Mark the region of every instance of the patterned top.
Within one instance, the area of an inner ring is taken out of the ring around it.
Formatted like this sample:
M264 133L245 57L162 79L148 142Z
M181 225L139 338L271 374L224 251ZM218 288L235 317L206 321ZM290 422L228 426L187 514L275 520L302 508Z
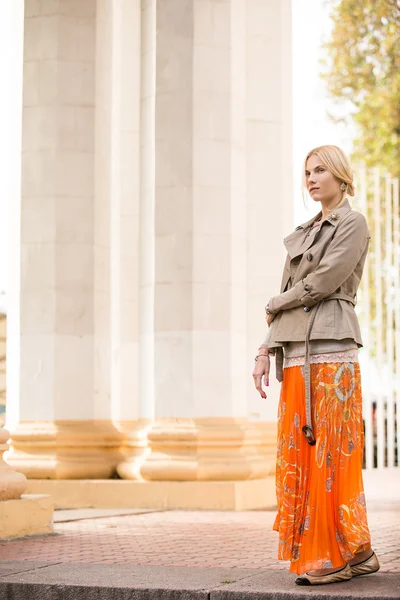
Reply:
M359 361L358 356L358 349L350 349L344 351L319 354L310 356L310 364L337 363L355 363ZM287 368L297 366L303 366L305 363L305 355L298 357L284 357L284 368Z
M354 340L349 338L342 340L314 340L310 341L310 364L334 363L343 362L358 362L358 347ZM305 344L302 342L292 342L284 345L284 368L296 366L303 366L305 362Z

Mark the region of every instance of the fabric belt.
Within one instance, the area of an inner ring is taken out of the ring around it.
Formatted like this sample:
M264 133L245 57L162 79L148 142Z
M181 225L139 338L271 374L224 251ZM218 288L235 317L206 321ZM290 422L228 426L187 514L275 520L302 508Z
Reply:
M310 310L305 339L305 353L304 374L305 388L306 410L306 424L302 429L310 445L315 445L315 438L313 433L311 409L311 387L310 364L310 338L314 321L323 302L334 300L344 300L356 305L356 298L345 294L335 293L321 300ZM283 381L283 347L278 347L275 354L276 370L276 377L280 383Z

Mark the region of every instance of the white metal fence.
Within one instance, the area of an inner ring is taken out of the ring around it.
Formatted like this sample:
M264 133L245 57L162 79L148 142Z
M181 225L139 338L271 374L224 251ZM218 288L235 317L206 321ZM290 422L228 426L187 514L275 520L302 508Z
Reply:
M400 416L400 231L399 180L385 173L381 173L378 168L370 170L361 165L358 171L357 194L358 200L354 204L367 218L371 233L371 244L358 299L357 309L362 331L364 346L360 353L363 393L363 409L365 428L365 465L367 469L399 466Z

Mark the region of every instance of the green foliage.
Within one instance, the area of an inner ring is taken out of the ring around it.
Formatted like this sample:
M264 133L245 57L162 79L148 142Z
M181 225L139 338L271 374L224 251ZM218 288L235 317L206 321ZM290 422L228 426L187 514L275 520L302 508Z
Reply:
M394 176L400 176L400 0L336 0L332 5L333 30L331 40L324 45L328 55L324 76L327 82L329 91L339 104L350 105L352 115L358 127L358 137L355 141L353 160L362 160L369 166L380 165Z

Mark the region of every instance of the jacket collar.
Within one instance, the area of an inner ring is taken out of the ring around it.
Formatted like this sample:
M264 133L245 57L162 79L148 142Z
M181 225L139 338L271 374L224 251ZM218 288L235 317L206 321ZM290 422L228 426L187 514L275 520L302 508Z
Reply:
M315 235L311 235L308 239L304 240L304 230L311 225L323 215L321 210L317 215L297 227L294 232L284 239L284 244L288 253L292 259L299 255L304 253L315 241ZM335 227L341 220L351 209L350 202L346 199L342 205L338 208L333 210L324 221L322 225L326 222Z
M350 210L351 210L351 206L347 198L340 207L331 211L325 221L328 222L335 227L344 215ZM319 219L323 215L321 210L317 215L297 227L296 226L296 230L304 229L311 225L314 221Z

